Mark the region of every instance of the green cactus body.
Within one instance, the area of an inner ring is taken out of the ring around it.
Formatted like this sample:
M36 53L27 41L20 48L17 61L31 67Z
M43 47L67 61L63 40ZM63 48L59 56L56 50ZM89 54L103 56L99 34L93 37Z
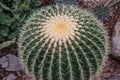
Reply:
M26 70L27 71L32 75L33 79L34 80L88 80L92 79L92 75L93 75L98 71L100 67L99 67L102 63L104 57L108 50L107 37L106 33L101 23L88 12L78 8L74 6L65 5L61 4L63 5L53 5L45 7L43 7L40 9L35 11L27 20L20 31L18 46L19 53L23 64Z

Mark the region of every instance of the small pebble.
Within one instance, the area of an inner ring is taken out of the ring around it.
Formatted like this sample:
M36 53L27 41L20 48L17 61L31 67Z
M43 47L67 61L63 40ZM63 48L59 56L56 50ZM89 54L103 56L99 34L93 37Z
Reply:
M6 70L11 71L21 71L22 69L22 65L21 65L19 57L16 56L11 54L8 54L7 56L9 64L7 68L6 69Z

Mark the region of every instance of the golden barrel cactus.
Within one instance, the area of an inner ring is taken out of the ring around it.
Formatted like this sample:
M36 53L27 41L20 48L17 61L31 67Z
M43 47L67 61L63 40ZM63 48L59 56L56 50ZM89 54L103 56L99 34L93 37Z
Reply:
M38 10L37 10L28 18L20 31L19 36L18 48L20 57L23 64L27 72L28 72L32 75L33 79L34 80L88 80L92 79L92 77L99 69L104 59L105 54L108 52L108 48L107 37L106 32L101 23L90 13L77 7L68 5L61 4L58 4L54 5L50 5L46 7L43 7Z

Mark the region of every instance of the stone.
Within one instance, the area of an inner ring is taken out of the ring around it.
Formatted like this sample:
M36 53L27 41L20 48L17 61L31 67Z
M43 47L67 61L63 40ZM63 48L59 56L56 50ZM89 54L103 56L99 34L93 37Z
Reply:
M0 63L1 65L8 60L7 59L6 57L2 57L1 59L0 57Z
M5 57L0 58L0 63L2 66L2 68L7 68L8 66L8 61L7 57L3 56Z
M113 34L112 37L112 52L113 56L114 56L118 59L120 60L120 22L117 22L114 28Z
M11 54L8 54L7 56L9 64L7 68L6 69L6 70L11 71L21 71L22 69L22 65L21 65L19 57L16 56Z
M7 68L8 66L8 61L7 61L2 64L2 68Z
M6 79L7 80L16 80L17 77L13 74L9 74Z

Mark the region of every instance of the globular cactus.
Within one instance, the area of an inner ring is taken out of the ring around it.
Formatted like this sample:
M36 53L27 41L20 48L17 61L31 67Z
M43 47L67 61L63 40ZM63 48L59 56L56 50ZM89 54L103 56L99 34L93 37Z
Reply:
M100 65L103 63L105 54L108 52L108 48L107 37L106 32L102 25L93 15L88 12L78 8L74 6L59 4L55 4L57 5L46 6L48 7L43 7L38 10L37 10L28 18L20 31L19 37L18 48L21 59L24 66L27 72L28 72L32 75L33 79L34 80L88 80L92 79L93 75L99 71Z

